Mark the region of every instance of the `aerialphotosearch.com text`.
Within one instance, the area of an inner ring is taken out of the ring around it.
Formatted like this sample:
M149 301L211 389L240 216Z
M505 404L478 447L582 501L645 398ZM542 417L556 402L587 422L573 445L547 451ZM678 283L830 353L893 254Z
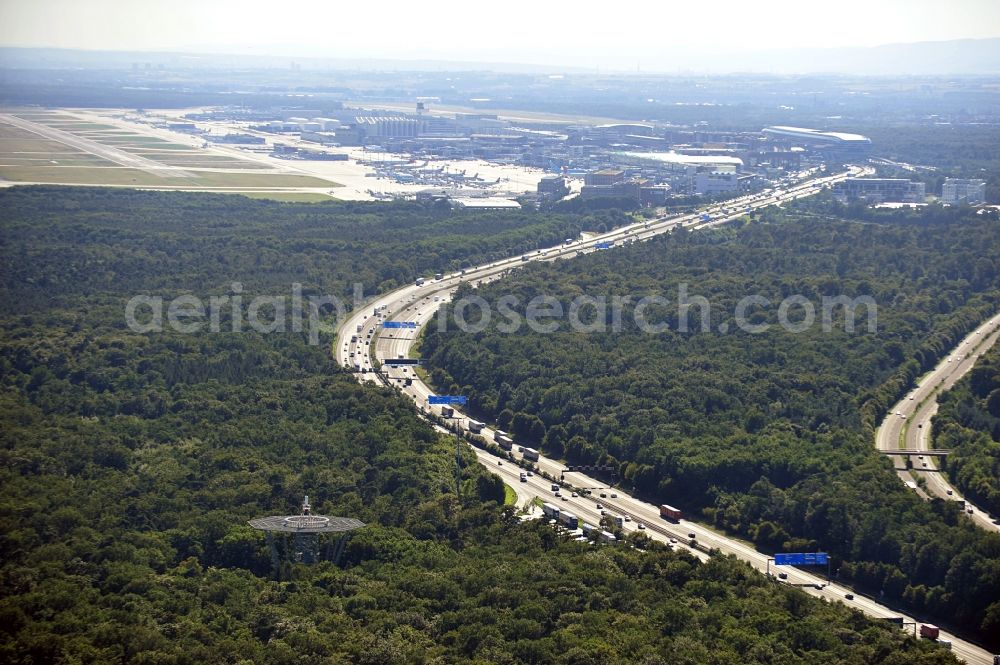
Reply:
M871 296L822 296L817 302L803 295L790 295L776 302L758 293L741 297L732 308L732 319L713 317L713 306L707 297L690 293L688 284L681 283L673 298L658 294L637 296L581 294L568 301L547 295L538 295L525 302L510 293L491 302L473 293L439 306L449 308L451 316L437 316L438 331L447 331L451 325L464 332L476 333L491 328L502 333L515 333L526 327L535 333L552 333L562 330L589 333L622 331L630 321L639 332L659 334L672 330L682 333L765 333L776 325L788 333L802 333L819 324L824 333L839 328L851 334L859 330L877 333L877 305ZM303 295L301 284L292 284L290 295L258 295L251 297L240 282L232 282L228 293L201 298L187 293L170 299L146 294L133 296L125 306L125 321L131 331L151 334L169 329L184 334L257 332L262 333L306 333L309 344L319 345L322 335L332 335L351 312L370 305L360 284L354 284L352 308L348 309L343 299L330 295Z

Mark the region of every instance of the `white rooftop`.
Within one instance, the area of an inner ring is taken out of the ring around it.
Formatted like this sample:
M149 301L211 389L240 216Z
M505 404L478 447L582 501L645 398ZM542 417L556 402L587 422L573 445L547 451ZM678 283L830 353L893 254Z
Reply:
M451 199L453 203L461 207L470 208L485 208L494 209L498 208L513 209L518 209L522 206L516 201L508 199L459 197Z
M671 151L669 152L622 152L617 154L627 157L646 160L689 165L720 165L743 166L743 160L737 157L731 156L696 155L686 155Z
M798 135L804 138L811 137L817 139L833 139L839 141L868 143L871 139L862 135L850 133L825 131L808 128L804 128L788 126L772 126L764 129L765 132L780 133L794 135Z

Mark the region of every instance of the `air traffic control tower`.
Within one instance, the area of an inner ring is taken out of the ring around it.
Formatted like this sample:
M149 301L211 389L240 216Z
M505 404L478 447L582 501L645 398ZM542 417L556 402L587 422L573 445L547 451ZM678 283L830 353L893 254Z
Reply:
M266 532L272 558L272 563L276 571L280 569L281 556L279 552L278 534L289 534L293 536L293 549L288 553L287 539L282 539L283 548L291 559L304 563L313 563L320 558L320 540L324 534L341 534L334 540L328 540L325 559L338 562L346 546L348 532L364 526L363 522L353 518L316 515L312 514L308 495L304 498L301 515L272 516L253 519L248 522L251 527Z

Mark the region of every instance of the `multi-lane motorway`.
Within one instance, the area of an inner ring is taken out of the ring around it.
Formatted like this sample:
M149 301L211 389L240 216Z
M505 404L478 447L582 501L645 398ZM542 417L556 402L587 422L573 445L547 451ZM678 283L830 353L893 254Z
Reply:
M865 172L855 167L847 172L805 182L767 196L746 197L691 214L641 222L584 240L572 240L563 245L449 274L423 285L412 284L376 298L346 318L333 348L337 362L356 371L359 379L389 383L414 400L421 411L440 413L440 408L427 404L432 391L413 371L413 367L387 367L383 361L409 357L420 330L463 281L478 284L499 279L510 270L531 261L549 261L594 251L597 243L642 241L679 227L700 228L721 224L742 215L747 209L755 209L811 195L826 185ZM550 480L535 475L520 484L518 477L520 469L507 460L476 449L479 461L516 488L521 499L539 497L568 509L582 520L598 525L601 510L630 519L625 530L638 529L641 523L649 537L668 542L673 539L677 548L695 542L698 557L711 550L735 556L761 571L776 572L768 556L755 550L752 545L717 532L706 526L683 519L676 523L660 519L658 507L636 499L618 490L606 490L607 497L602 498L598 489L589 496L572 497L573 488L604 488L602 481L577 472L568 473L563 463L540 456L535 469L553 478L563 478L568 486L559 493L567 500L555 499ZM852 590L826 580L826 572L784 568L786 583L798 586L808 593L832 601L839 601L877 618L900 617L910 625L919 621L860 594L852 594ZM981 648L942 630L941 637L951 641L956 655L972 665L990 665L993 657ZM383 321L414 322L415 328L382 328ZM461 427L468 428L468 419L456 409L454 416ZM492 441L496 430L485 428L481 435ZM374 372L373 359L381 365L381 373ZM702 214L712 215L712 220L703 220Z
M892 408L879 428L876 437L876 445L879 450L888 451L901 449L927 451L931 448L931 420L938 410L937 396L949 389L973 367L978 358L990 348L1000 336L1000 313L983 323L958 344L935 368L920 379L916 388ZM898 476L924 498L934 495L946 500L963 501L967 516L979 526L987 530L1000 531L1000 516L991 515L964 497L946 481L934 456L923 453L910 455L913 469L907 469L904 456L891 456ZM924 487L917 486L917 477L925 480Z

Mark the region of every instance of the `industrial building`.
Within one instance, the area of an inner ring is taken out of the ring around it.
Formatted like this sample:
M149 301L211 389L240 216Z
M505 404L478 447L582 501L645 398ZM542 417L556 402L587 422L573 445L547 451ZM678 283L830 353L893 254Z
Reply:
M693 187L695 194L713 196L721 194L737 192L740 188L739 177L735 170L726 171L714 170L696 171L694 178L694 183Z
M887 178L848 178L834 185L833 192L834 197L843 202L862 200L872 203L923 203L925 196L925 183L912 181L907 179Z
M974 205L985 203L985 181L974 179L961 179L947 178L943 184L941 202L948 204L957 205L961 204Z
M537 193L544 197L561 197L568 193L568 189L566 179L561 176L545 176L538 182L537 189Z
M369 138L398 137L416 137L420 132L422 125L422 121L415 118L410 118L402 116L357 116L355 120L356 125L363 130L365 136Z
M592 172L586 173L584 184L590 187L600 187L616 185L625 179L625 173L624 169L608 168Z
M632 179L630 180L624 180L607 185L585 185L581 190L580 195L582 199L607 198L625 198L639 202L642 185L646 185L646 181L639 179Z

